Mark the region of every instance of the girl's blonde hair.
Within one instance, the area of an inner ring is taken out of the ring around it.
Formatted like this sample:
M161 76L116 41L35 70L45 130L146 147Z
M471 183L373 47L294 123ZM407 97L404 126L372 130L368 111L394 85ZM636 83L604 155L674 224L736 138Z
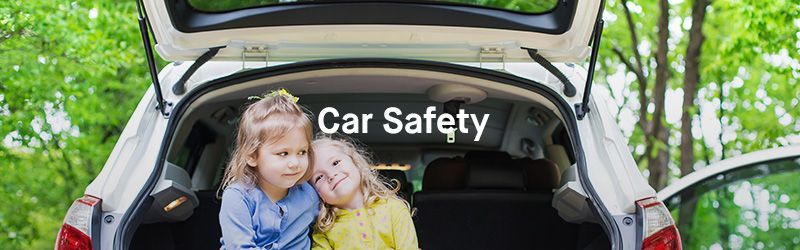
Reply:
M312 122L303 108L296 103L297 98L282 89L277 91L273 91L265 95L257 101L248 105L241 117L238 125L235 148L225 171L225 175L218 191L218 196L229 185L235 182L240 182L250 185L257 185L259 178L257 169L247 164L247 157L256 155L258 148L265 144L275 143L290 131L299 127L303 129L309 145L313 138L313 129ZM308 161L308 167L302 178L296 184L301 183L308 180L313 172L313 151L310 145L307 151Z
M390 189L388 184L379 175L376 171L370 168L371 163L368 152L349 140L344 138L335 138L323 136L313 141L312 148L316 151L328 147L334 148L346 155L349 156L356 167L360 171L361 179L360 187L365 199L364 202L364 207L369 210L369 205L379 200L396 199L402 201L408 208L409 204L405 200L398 197L397 193L399 186L395 189ZM331 228L336 218L336 213L340 209L324 202L320 202L320 210L316 225L317 229L324 232Z

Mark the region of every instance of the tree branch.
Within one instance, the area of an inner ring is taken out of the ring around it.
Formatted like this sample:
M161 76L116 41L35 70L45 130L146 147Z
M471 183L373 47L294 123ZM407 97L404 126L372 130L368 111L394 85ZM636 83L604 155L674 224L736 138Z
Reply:
M651 129L645 133L649 137L653 137L646 146L650 149L646 151L648 155L648 167L650 174L649 182L654 189L659 190L665 186L668 175L669 151L667 147L670 132L668 127L665 127L663 123L665 104L665 95L667 86L668 74L668 43L669 33L668 29L669 15L669 4L667 0L659 0L659 7L660 13L658 21L658 39L656 57L656 76L653 91L653 102L655 106L652 119L650 123ZM652 150L655 150L655 154L653 154Z
M48 151L47 155L50 160L54 163L57 161L54 156L55 153L54 150L58 150L62 154L62 158L66 160L66 156L63 151L57 143L56 137L58 136L51 133L49 133L52 137L54 139L47 143L41 135L41 133L37 133L34 131L35 136L41 141L43 149ZM62 168L55 169L61 176L65 180L65 185L64 187L67 195L72 195L74 184L69 182L75 179L75 175L71 164L67 161L66 169ZM54 142L55 148L49 145Z
M628 1L626 0L622 0L621 4L623 7L630 33L632 42L632 50L634 54L634 60L636 61L638 70L634 71L637 74L643 75L643 66L640 53L637 46L639 43L634 22L633 22L631 13L627 5Z
M1 35L0 33L0 43L1 43L7 40L16 37L14 36L19 36L24 34L26 30L26 28L20 28L13 32L9 32L3 31Z
M639 83L638 93L639 95L640 112L638 124L642 130L646 132L650 130L651 124L647 119L647 107L649 103L646 94L646 90L648 86L646 76L645 78L641 55L638 48L639 41L634 22L633 23L631 12L627 5L628 1L626 0L622 0L621 4L624 11L632 43L632 49L634 56L634 60L636 63L636 68L632 65L628 66L636 76ZM626 60L624 60L627 64L631 64Z
M626 107L629 102L630 99L626 96L625 97L624 92L621 97L617 96L610 90L610 85L609 87L609 91L614 99L621 98L622 98L622 103L617 110L615 117L617 118L617 122L619 125L619 118L624 107Z
M692 9L692 23L689 32L689 39L686 52L683 85L684 98L683 99L683 112L681 118L681 139L680 152L681 150L680 163L681 177L685 176L694 171L693 165L696 159L694 151L694 140L692 136L693 118L692 109L696 106L694 102L697 94L697 89L700 79L699 69L701 49L704 38L702 31L702 27L705 15L705 10L709 3L708 0L695 0Z
M629 71L633 72L634 74L638 74L636 68L629 60L624 54L620 48L616 46L612 46L612 50L619 58Z

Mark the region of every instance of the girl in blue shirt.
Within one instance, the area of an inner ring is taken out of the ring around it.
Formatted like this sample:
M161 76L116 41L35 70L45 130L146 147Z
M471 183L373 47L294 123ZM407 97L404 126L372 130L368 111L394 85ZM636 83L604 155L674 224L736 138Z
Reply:
M242 115L238 128L235 147L221 186L223 193L219 217L222 234L221 244L224 249L310 249L309 230L319 212L319 199L315 191L307 182L312 172L310 143L313 135L312 123L301 107L296 103L297 98L282 89L268 94L263 98L249 105Z

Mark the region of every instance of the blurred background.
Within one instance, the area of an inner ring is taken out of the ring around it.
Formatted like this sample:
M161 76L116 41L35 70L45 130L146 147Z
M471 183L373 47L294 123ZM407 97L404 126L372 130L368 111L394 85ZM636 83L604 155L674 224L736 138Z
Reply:
M607 0L604 16L606 22L595 78L595 91L605 91L612 96L618 122L642 173L657 191L684 175L716 161L756 150L800 143L800 83L800 0L769 1L745 0ZM0 246L6 249L51 248L68 207L101 169L125 124L150 82L138 28L135 1L0 1L0 158ZM704 234L701 227L691 228L701 239L687 243L686 249L730 248L728 239L742 238L735 248L765 248L769 230L747 220L725 223L697 215L695 221L726 228ZM770 181L778 190L770 189L769 201L782 202L782 206L800 208L800 182L791 177ZM786 216L790 222L777 226L790 229L781 239L788 244L800 245L800 210ZM701 199L696 206L737 213L760 208L713 204Z

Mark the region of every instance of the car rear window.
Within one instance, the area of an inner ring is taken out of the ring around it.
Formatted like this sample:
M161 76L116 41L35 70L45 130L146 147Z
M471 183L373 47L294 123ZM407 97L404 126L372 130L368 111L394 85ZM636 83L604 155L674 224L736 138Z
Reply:
M534 14L547 12L553 9L557 4L559 0L430 0L426 1L407 1L415 3L438 3L462 5L508 10L518 12ZM222 12L254 7L276 5L294 3L307 3L336 2L338 1L326 0L254 0L188 0L189 4L194 8L201 11L210 12ZM355 2L351 0L342 2ZM370 2L368 1L359 1L362 2Z

